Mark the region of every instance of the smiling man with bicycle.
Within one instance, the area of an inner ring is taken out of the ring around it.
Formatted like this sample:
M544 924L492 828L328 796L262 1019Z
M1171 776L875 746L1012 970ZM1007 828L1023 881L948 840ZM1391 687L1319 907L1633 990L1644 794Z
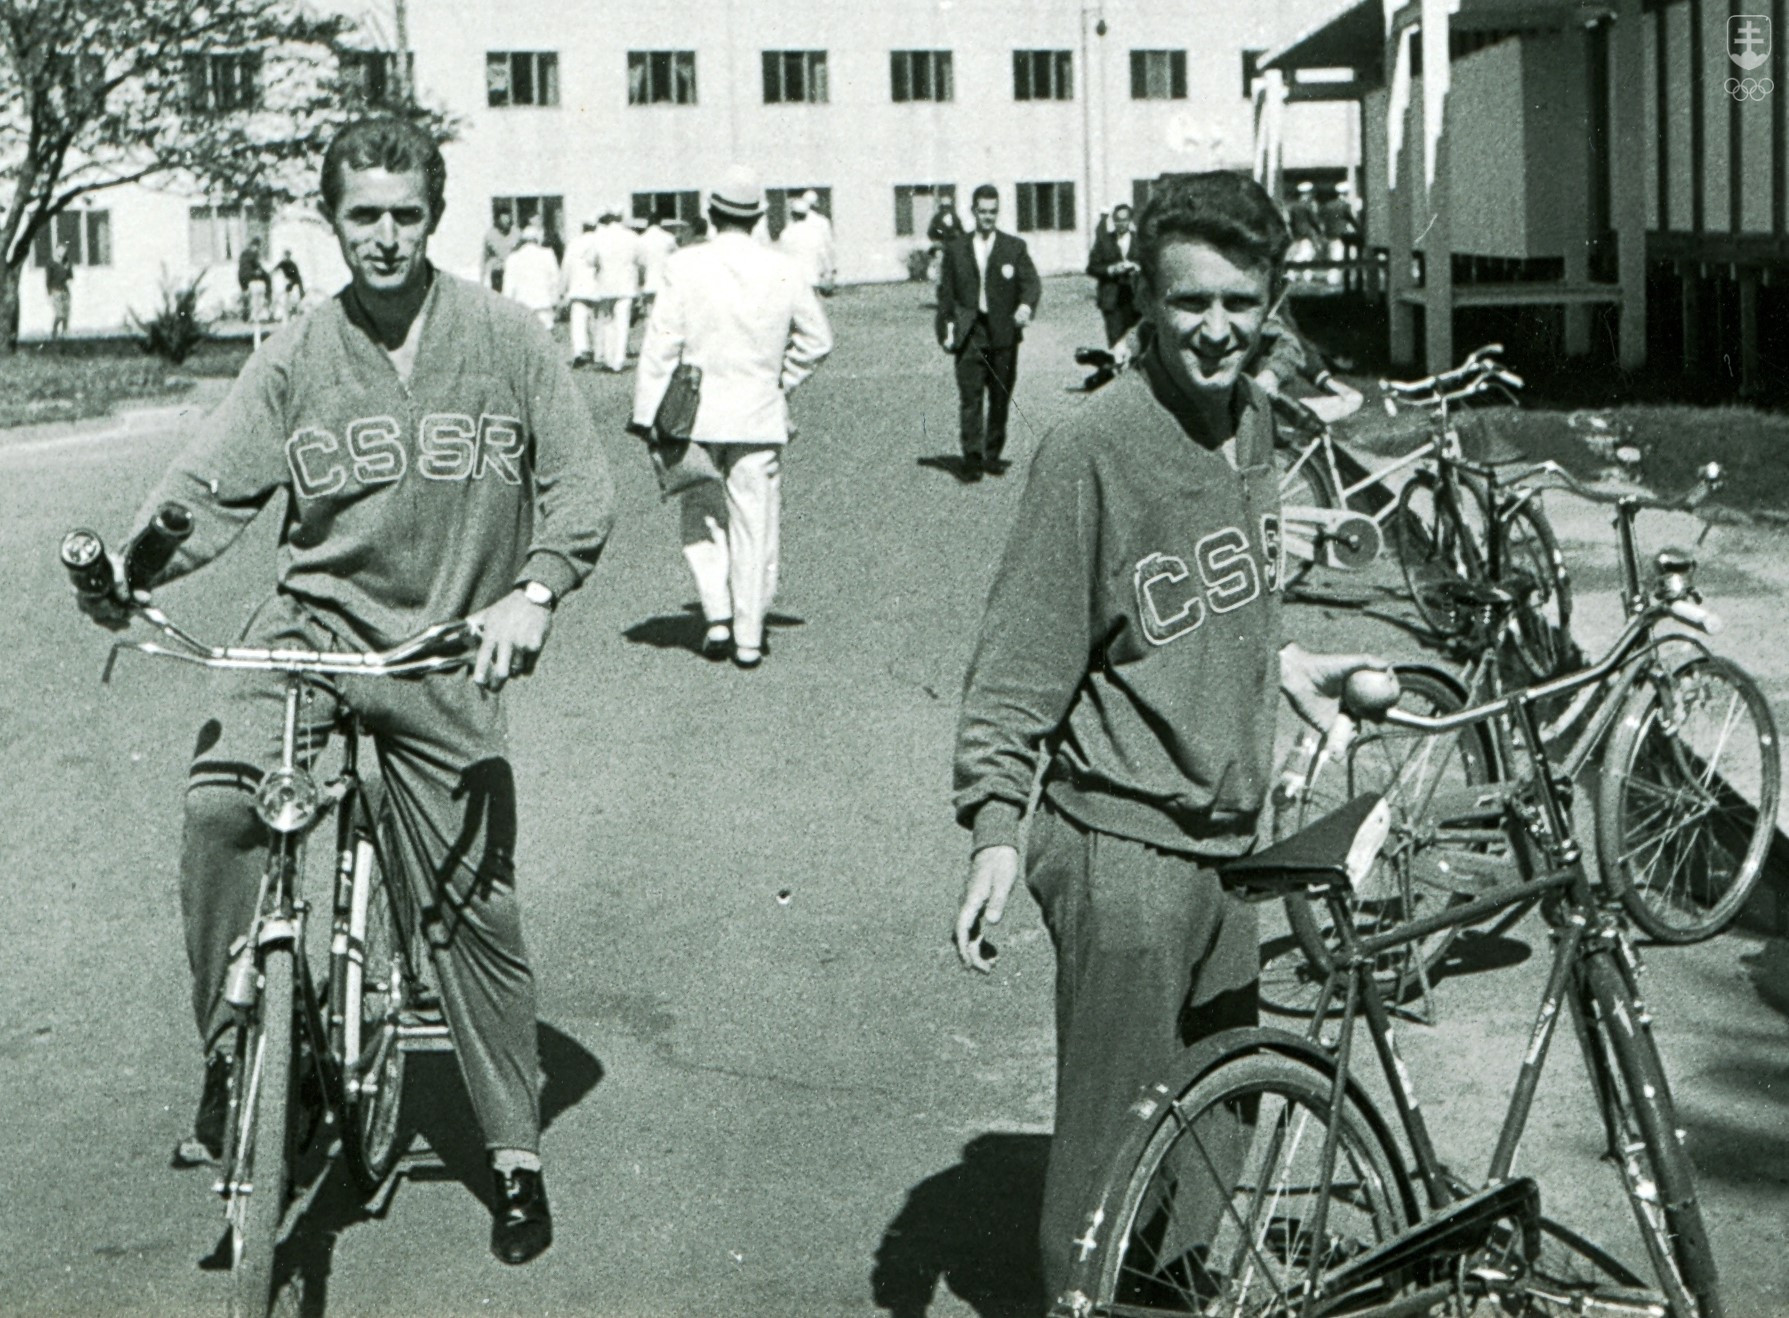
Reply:
M1270 198L1245 177L1214 172L1163 181L1141 216L1137 246L1145 321L1139 364L1095 396L1041 445L990 599L966 685L956 759L956 817L974 833L972 862L953 936L965 966L985 973L992 963L985 927L998 922L1018 874L1020 824L1044 750L1043 791L1027 836L1027 879L1057 947L1057 1108L1039 1233L1045 1277L1053 1295L1068 1274L1074 1241L1140 1088L1202 1037L1256 1020L1257 940L1253 911L1218 885L1215 864L1250 849L1268 784L1279 691L1309 720L1327 727L1342 680L1368 657L1314 655L1281 640L1280 589L1284 565L1270 406L1247 374L1262 353L1265 322L1283 285L1288 234Z
M285 492L275 593L258 608L242 638L247 645L333 650L386 647L437 622L466 617L481 640L470 683L452 673L406 681L318 683L301 738L305 759L314 757L347 707L374 738L396 834L464 1081L494 1169L492 1250L504 1263L526 1263L550 1245L553 1227L540 1172L536 993L521 930L514 875L515 803L504 707L495 693L530 667L547 640L555 603L589 575L612 522L612 485L589 411L553 343L522 308L430 265L426 247L444 211L445 166L435 142L412 124L377 118L347 126L330 145L322 166L322 207L353 277L347 289L266 342L145 504L139 526L166 500L191 508L194 530L152 586L188 573L224 551L274 495ZM186 800L181 887L196 1016L208 1063L189 1154L217 1157L230 1087L224 978L236 942L252 924L265 835L252 794L279 748L268 741L282 686L267 673L230 674L198 736ZM82 603L99 621L116 626L128 615L119 596Z

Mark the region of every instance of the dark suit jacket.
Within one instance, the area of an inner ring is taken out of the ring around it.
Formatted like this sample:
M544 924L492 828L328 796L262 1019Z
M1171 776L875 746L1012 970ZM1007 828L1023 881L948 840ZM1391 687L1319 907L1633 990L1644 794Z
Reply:
M1135 276L1130 274L1115 278L1106 273L1110 266L1126 258L1119 248L1117 235L1103 225L1097 232L1089 257L1087 273L1097 279L1096 299L1099 310L1108 311L1118 308L1127 295L1135 305ZM1130 232L1130 261L1137 261L1138 243L1135 228Z
M1014 322L1014 313L1021 302L1034 312L1041 296L1041 282L1024 241L1010 234L996 231L987 266L987 331L990 348L1015 347L1022 337L1022 329ZM980 284L971 236L967 234L944 248L937 301L936 335L941 345L946 341L947 330L954 326L953 350L962 352L979 312Z

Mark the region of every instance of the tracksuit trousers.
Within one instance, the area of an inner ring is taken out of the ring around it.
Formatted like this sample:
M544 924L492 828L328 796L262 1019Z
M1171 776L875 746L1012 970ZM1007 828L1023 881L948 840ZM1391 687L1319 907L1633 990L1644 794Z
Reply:
M1257 1024L1257 924L1254 909L1224 890L1207 861L1083 827L1056 809L1046 797L1033 814L1027 846L1027 883L1040 906L1056 950L1057 1091L1055 1127L1049 1152L1040 1225L1040 1255L1048 1296L1057 1296L1068 1281L1074 1248L1127 1131L1127 1111L1144 1089L1162 1080L1191 1046L1223 1029ZM1207 1242L1177 1241L1182 1252Z
M761 650L765 618L776 592L779 570L781 445L704 444L725 481L699 484L682 497L681 530L684 555L694 577L704 618L710 624L730 620L736 646Z
M487 1147L538 1151L540 1118L535 984L524 945L513 868L517 816L504 707L460 672L417 678L346 677L310 687L300 712L299 760L313 763L347 709L357 714L374 744L393 827L388 833L408 884L408 908L417 915L455 1047L457 1062ZM186 797L180 889L198 1029L208 1051L231 1025L231 1010L221 997L231 943L249 930L265 858L267 832L254 811L253 794L267 768L279 764L284 684L275 674L219 674L219 714L200 728ZM284 596L275 596L260 608L242 637L244 645L360 649ZM311 898L328 917L328 866L312 863L307 874ZM311 842L326 848L334 832L325 824Z

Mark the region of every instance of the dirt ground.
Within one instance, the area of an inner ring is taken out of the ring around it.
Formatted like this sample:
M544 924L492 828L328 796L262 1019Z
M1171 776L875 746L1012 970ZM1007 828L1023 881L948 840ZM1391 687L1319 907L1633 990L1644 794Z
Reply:
M920 287L845 289L830 304L840 348L795 402L802 435L787 457L783 578L766 666L752 675L703 663L672 511L659 503L642 453L620 433L632 379L586 377L599 435L620 479L621 523L592 583L563 608L540 673L513 693L523 901L542 994L545 1148L559 1239L548 1256L520 1271L493 1262L458 1080L438 1065L413 1090L412 1118L436 1149L371 1217L332 1179L313 1192L292 1233L308 1314L434 1316L1027 1315L1037 1306L1033 1230L1052 1100L1051 949L1028 900L1014 902L997 975L981 982L959 971L946 939L967 853L946 803L957 697L985 590L1038 435L1076 402L1072 348L1098 339L1085 281L1053 281L1021 359L1013 475L965 488L927 460L954 452L954 396ZM110 688L96 680L108 640L69 607L52 547L73 524L117 533L191 420L163 413L145 422L0 437L0 551L22 605L0 617L11 690L0 715L8 794L0 866L12 914L0 933L0 1185L0 1312L22 1315L186 1314L221 1311L225 1282L197 1269L222 1220L203 1175L166 1168L198 1085L175 889L179 791L205 685L189 671L127 658ZM1789 1164L1789 1027L1753 977L1774 951L1758 937L1733 935L1701 947L1651 953L1653 999L1736 1317L1789 1314L1789 1262L1780 1246ZM1465 1167L1483 1158L1546 967L1545 929L1524 924L1504 943L1498 967L1447 981L1440 1021L1402 1034L1445 1152ZM1580 1067L1561 1045L1522 1157L1552 1212L1639 1262L1613 1174L1599 1165ZM1736 624L1722 641L1781 701L1789 684L1783 540L1722 527L1703 550L1711 599ZM165 592L168 609L206 637L233 631L268 587L272 531L258 524L230 558ZM1311 645L1409 652L1407 634L1354 608L1294 608L1289 624ZM1579 579L1585 628L1598 627L1600 516L1560 504L1556 513Z

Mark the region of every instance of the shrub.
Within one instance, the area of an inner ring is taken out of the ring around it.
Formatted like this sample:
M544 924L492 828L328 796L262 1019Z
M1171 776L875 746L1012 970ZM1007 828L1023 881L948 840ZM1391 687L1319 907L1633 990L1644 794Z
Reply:
M160 306L147 320L134 311L130 313L131 324L140 336L139 343L145 353L154 355L171 365L181 365L198 346L208 339L214 318L200 311L199 301L204 271L182 283L163 272Z

